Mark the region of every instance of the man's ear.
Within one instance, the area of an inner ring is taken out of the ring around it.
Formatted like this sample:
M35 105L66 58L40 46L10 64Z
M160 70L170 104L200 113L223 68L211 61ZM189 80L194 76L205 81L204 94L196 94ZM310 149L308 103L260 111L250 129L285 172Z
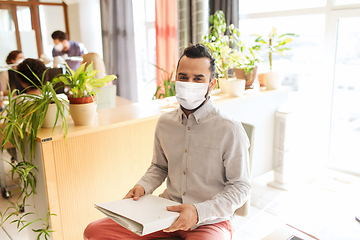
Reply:
M210 85L209 92L210 92L215 88L217 80L216 78L213 78L210 83Z

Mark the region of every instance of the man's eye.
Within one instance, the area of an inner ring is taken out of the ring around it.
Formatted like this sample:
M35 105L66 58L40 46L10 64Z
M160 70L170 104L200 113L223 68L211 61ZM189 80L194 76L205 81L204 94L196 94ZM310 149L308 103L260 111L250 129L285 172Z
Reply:
M198 77L197 79L196 77L196 81L202 81L202 78Z
M186 80L188 78L184 76L180 76L179 79L184 80Z

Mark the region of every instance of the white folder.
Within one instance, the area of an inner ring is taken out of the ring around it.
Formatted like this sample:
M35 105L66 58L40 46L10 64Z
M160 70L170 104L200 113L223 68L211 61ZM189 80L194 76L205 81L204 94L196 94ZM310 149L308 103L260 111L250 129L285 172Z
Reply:
M167 206L179 205L180 203L152 195L146 195L141 197L136 201L132 199L126 199L115 201L98 204L95 204L95 208L102 212L111 219L127 229L141 236L149 234L169 227L177 220L179 213L166 210Z

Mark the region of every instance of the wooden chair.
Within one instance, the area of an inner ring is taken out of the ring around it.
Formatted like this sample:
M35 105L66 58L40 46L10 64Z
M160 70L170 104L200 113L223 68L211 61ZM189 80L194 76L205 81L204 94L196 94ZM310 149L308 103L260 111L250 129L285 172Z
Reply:
M254 132L254 126L246 123L242 123L243 126L246 133L248 137L250 142L249 153L249 158L250 170L251 172L252 158L253 154ZM250 199L248 199L244 204L244 205L239 208L235 211L235 215L244 217L248 215L249 214L250 204ZM172 237L170 238L161 238L156 240L182 240L182 238L178 237Z

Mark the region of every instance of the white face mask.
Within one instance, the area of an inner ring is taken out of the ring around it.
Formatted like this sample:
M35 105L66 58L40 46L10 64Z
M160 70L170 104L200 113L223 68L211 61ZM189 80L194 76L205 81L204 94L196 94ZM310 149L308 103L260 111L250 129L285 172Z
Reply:
M14 63L19 64L25 60L23 59L21 59L17 61Z
M62 43L58 43L60 44L55 45L54 49L57 51L61 52L63 50L63 46Z
M209 85L208 83L200 83L186 82L176 81L175 87L176 91L176 97L181 106L187 110L193 110L200 106L206 99L206 97Z

